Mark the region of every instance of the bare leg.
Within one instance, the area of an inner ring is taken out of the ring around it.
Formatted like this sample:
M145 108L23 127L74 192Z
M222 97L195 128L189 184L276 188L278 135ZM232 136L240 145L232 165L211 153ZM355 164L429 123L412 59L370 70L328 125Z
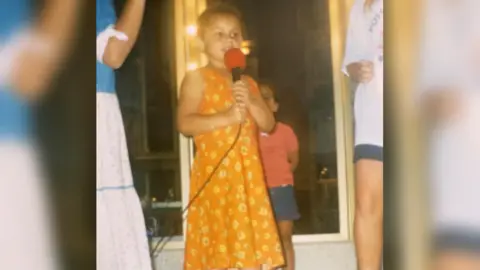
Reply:
M372 160L360 160L355 164L356 174L356 187L355 191L356 195L355 223L354 227L357 262L359 270L379 270L381 266L383 235L383 162Z
M293 229L293 221L279 221L278 224L281 237L284 250L285 250L286 260L286 266L285 270L294 270L295 268L295 255L293 243L292 239Z

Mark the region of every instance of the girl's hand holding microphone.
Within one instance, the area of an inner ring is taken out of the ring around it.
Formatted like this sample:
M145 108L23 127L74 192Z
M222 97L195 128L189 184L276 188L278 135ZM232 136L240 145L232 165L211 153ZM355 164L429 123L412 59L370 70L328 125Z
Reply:
M230 109L238 122L236 123L242 123L245 121L248 107L249 105L249 98L250 98L248 85L245 81L241 80L239 80L233 84L232 89L235 102L234 106Z

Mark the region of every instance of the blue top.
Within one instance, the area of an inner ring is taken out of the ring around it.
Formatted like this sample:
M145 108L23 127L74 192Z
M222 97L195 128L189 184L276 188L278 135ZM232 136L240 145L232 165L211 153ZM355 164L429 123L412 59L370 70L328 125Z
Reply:
M110 24L115 24L117 19L116 14L114 9L113 0L96 0L96 31L97 35L106 29ZM115 93L115 74L113 69L106 65L101 63L97 59L96 66L96 88L97 92Z
M30 108L27 102L21 99L10 85L0 84L0 139L27 139L31 134L30 130L32 125L31 114ZM17 0L13 1L0 1L0 47L5 46L11 39L17 33L28 24L31 13L31 4L30 0Z

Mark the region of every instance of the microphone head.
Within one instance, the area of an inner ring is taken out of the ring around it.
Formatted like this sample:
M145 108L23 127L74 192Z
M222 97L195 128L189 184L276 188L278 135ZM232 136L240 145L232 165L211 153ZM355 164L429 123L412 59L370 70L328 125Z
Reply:
M246 58L242 51L240 49L236 48L232 48L225 53L224 59L225 65L229 71L231 71L235 68L245 69L246 65Z

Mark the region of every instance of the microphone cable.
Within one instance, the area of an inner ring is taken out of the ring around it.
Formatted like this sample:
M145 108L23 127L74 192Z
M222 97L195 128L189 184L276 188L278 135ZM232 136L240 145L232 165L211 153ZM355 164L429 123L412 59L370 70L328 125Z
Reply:
M214 175L221 165L225 159L234 148L236 145L240 137L243 124L239 124L238 130L235 138L231 145L227 150L219 161L214 168L203 184L193 197L192 197L187 205L182 212L182 225L185 220L184 215L200 195L201 193L211 181ZM156 258L160 252L162 252L165 246L171 239L175 235L176 231L172 230L174 231L167 236L163 236L159 239L157 243L151 252L151 257ZM172 228L174 225L172 221ZM164 241L165 237L167 239Z

